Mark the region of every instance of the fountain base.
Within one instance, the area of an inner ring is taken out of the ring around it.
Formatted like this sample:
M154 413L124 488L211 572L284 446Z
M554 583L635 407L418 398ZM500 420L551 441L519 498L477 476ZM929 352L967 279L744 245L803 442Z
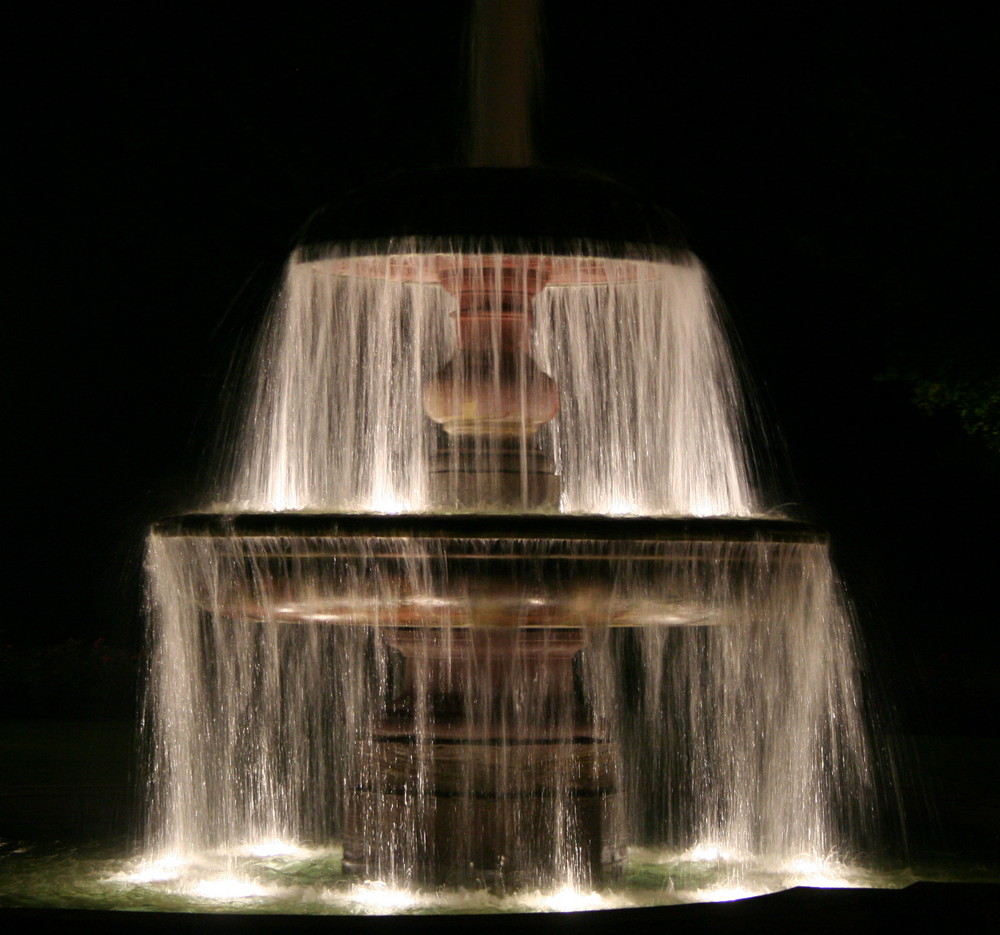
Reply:
M347 794L344 822L344 870L369 880L395 877L402 858L408 884L519 889L543 879L576 879L585 883L607 882L622 870L626 851L617 789L620 764L616 746L575 695L574 660L586 644L587 634L581 628L386 628L384 641L405 659L399 694L357 758L369 761L368 782Z
M615 787L608 782L616 758L610 743L599 738L581 737L476 743L437 737L428 744L422 757L414 754L412 740L394 737L376 738L380 757L388 761L385 773L399 784L352 791L346 801L343 870L368 880L392 876L404 854L409 858L399 874L411 885L499 888L508 891L537 885L538 880L558 878L559 863L565 853L572 854L571 874L584 885L613 882L622 875L626 854ZM447 771L459 776L482 772L483 764L507 761L511 772L527 778L512 784L495 782L469 787L464 780L449 784L436 779L432 787L421 792L418 762L428 761L435 776ZM557 778L568 773L578 776L571 788L557 786ZM399 845L400 829L406 829L412 847Z
M825 680L788 660L836 657L835 632L816 628L830 611L824 537L806 524L771 519L693 519L507 515L392 516L388 515L188 515L158 524L150 541L161 619L153 671L174 676L158 710L160 756L173 767L157 793L166 846L195 850L238 848L248 839L343 840L345 872L392 886L486 887L508 891L566 882L583 887L610 882L623 871L626 846L667 826L681 851L690 839L734 840L733 850L799 851L789 827L816 837L826 827L808 792L828 757L820 747L804 758L786 738L823 736L814 725L818 697L829 698ZM213 711L208 725L170 731L200 710ZM705 816L724 815L721 827L705 826Z

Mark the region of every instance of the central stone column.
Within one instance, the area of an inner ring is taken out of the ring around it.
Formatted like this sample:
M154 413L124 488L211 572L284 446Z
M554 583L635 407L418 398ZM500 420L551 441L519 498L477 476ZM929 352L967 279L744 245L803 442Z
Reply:
M448 625L449 607L442 605L440 624L398 625L390 620L379 635L403 663L397 692L359 756L360 779L346 800L344 866L349 872L407 883L514 887L593 882L619 871L624 861L616 792L617 760L614 747L584 703L573 666L588 637L585 629L552 619L540 626L532 615L532 597L547 583L507 574L498 594L487 580L470 579L459 625ZM548 281L552 262L543 256L474 255L451 257L439 269L437 283L454 298L455 355L423 387L424 411L440 427L437 452L431 457L428 500L435 511L481 514L483 540L489 541L490 514L559 511L559 485L551 460L538 441L538 430L556 416L560 405L557 386L530 355L534 301Z
M558 414L559 394L554 380L540 369L530 353L533 300L548 280L548 269L539 257L470 256L467 263L441 270L439 283L457 301L453 317L456 341L455 355L424 388L424 406L428 416L442 428L438 451L430 467L430 500L436 509L484 512L558 511L559 485L551 460L540 450L536 432Z
M350 799L344 850L345 870L371 875L375 869L398 876L404 859L406 881L418 884L488 885L512 888L562 880L590 883L618 872L624 861L624 843L618 839L616 767L613 745L601 734L575 689L573 660L586 641L580 628L529 629L508 627L450 629L393 627L385 633L386 641L406 659L401 690L373 735L371 782L358 788Z

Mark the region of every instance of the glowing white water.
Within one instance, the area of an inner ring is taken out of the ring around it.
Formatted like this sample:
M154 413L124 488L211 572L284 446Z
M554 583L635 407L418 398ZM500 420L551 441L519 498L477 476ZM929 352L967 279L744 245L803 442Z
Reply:
M534 358L559 386L561 405L558 419L541 429L541 445L552 453L563 492L559 512L658 515L753 515L759 508L748 471L740 393L730 355L701 265L691 256L677 262L609 261L611 283L600 285L550 285L534 300ZM312 510L334 512L420 512L427 509L427 465L437 429L422 410L423 387L454 353L453 298L438 286L394 281L389 257L370 265L383 279L338 275L335 262L294 258L259 351L257 385L243 434L233 444L234 465L213 509L236 511ZM568 257L556 259L561 280L588 282L594 260ZM411 255L416 279L429 279L434 264L458 259L458 254ZM497 258L488 253L481 256L462 254L463 265L486 267ZM395 245L394 252L405 257L417 243Z
M860 715L848 622L837 599L824 545L709 542L639 543L605 551L614 569L614 597L607 609L583 607L563 613L561 635L571 627L585 643L576 673L584 721L569 708L552 716L536 673L512 674L505 689L517 702L511 717L564 736L599 730L621 753L585 767L621 790L631 841L683 850L709 842L719 854L789 860L803 854L827 856L869 832L871 779ZM408 638L431 649L452 641L450 659L470 713L462 736L490 738L497 688L459 668L470 654L460 646L470 620L483 619L476 595L439 579L432 570L448 565L437 540L372 540L361 549L332 538L205 536L154 536L151 541L156 633L153 692L161 725L156 816L162 851L181 853L219 848L237 851L252 841L329 840L337 835L347 793L359 786L375 788L380 759L376 731L400 685L398 619L400 608L413 608L415 593L441 617L439 627L418 629ZM275 572L297 564L303 577L296 584L318 596L307 603L316 622L286 623L284 594L273 592ZM644 608L669 606L672 594L687 594L706 614L685 627L643 621ZM405 883L420 831L401 822L391 828L398 865L381 867L386 879ZM557 638L525 619L478 630L496 643L513 633L514 645L527 652L532 632L558 652ZM499 771L492 781L512 794L523 786L521 767L502 746L482 768ZM557 543L544 541L507 546L523 561L527 581L537 576ZM414 752L431 778L434 712L426 709L416 720ZM579 879L578 856L570 841L544 879ZM389 805L375 794L361 823L385 833L384 814ZM385 574L384 557L394 553L408 571L402 578ZM508 803L512 822L525 821L530 810L515 797ZM552 830L571 806L553 799ZM651 579L633 566L654 563L664 570ZM569 788L582 778L569 772L555 788ZM467 541L461 551L485 549L487 542ZM595 544L583 542L576 547L586 556ZM418 700L431 689L417 684Z
M529 869L537 886L580 890L590 886L587 821L608 828L606 848L643 844L661 851L724 854L738 885L740 868L784 865L804 855L821 860L864 843L872 823L872 766L862 720L852 630L822 541L706 540L577 543L582 559L601 558L600 587L581 584L541 622L554 555L571 547L557 537L497 540L488 520L459 549L463 558L511 553L525 568L500 609L470 584L452 582L448 540L390 537L348 542L336 536L153 533L149 542L152 653L149 708L153 745L150 851L192 858L209 850L236 858L257 841L324 843L349 835L373 876L396 887L410 882L428 849L424 797L443 782L458 805L449 821L485 880L494 871L477 848L484 812L468 805L486 789L505 803L499 838L515 841L497 860ZM440 264L482 271L500 260L493 254L423 253L410 241L365 262L365 276L344 275L343 256L295 257L259 348L256 377L241 433L231 441L229 467L212 500L211 512L426 513L434 506L427 474L442 432L423 412L423 389L455 353L454 299L432 281ZM560 389L560 413L537 434L561 481L558 513L752 518L762 511L751 477L740 387L703 271L694 258L601 261L585 246L581 257L552 259L553 278L534 300L531 354ZM451 726L430 701L444 686L462 703L464 738L481 753L445 769L441 741ZM582 735L601 753L588 757L579 746L548 762L547 784L538 792L533 761L518 759L510 738L549 739L568 745ZM510 670L500 684L482 676L496 660L490 642L536 667ZM405 749L384 739L402 697L413 733ZM562 665L553 626L581 641L570 678ZM385 790L389 754L408 765L396 790ZM519 437L524 462L536 439ZM400 797L419 803L396 816ZM447 658L446 672L420 660Z

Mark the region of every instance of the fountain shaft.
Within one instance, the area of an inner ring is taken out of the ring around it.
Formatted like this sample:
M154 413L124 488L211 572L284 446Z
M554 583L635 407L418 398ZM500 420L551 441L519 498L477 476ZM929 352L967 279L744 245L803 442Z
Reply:
M456 348L454 356L424 387L424 410L442 428L437 454L431 468L431 500L437 509L506 512L550 510L558 508L559 486L551 460L543 453L537 431L554 418L559 411L559 393L554 381L537 364L531 354L533 301L549 280L549 269L543 257L472 256L440 272L440 284L457 302L453 316Z
M460 628L392 627L383 634L387 643L406 660L399 690L374 733L370 773L349 798L345 817L344 870L361 875L387 875L404 858L409 883L519 887L548 878L607 879L623 867L624 845L618 839L615 750L575 692L573 660L587 640L581 628L536 629L497 626ZM559 866L570 854L572 866Z

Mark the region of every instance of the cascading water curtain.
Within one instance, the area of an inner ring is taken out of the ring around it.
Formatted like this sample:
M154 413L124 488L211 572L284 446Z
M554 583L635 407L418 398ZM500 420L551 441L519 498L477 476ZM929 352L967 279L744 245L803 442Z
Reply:
M454 270L486 296L474 352L487 389L530 408L538 386L556 386L559 407L538 420L502 423L505 464L551 463L559 496L523 507L552 519L553 537L498 538L488 515L457 545L445 536L361 537L153 531L148 546L151 663L147 713L152 742L150 848L158 852L240 851L260 840L344 841L344 863L399 885L452 879L437 854L525 884L587 883L595 868L619 872L627 844L718 854L743 862L838 854L863 845L872 825L873 765L862 717L853 629L823 540L777 544L764 538L578 542L575 558L558 533L559 515L724 518L751 522L763 512L751 472L741 388L703 269L690 255L666 261L639 250L617 260L584 243L578 256L517 256L402 240L389 253L360 255L348 249L294 257L260 343L247 413L207 513L426 514L435 508L430 473L446 430L481 417L457 411L453 400L429 404L460 343L455 296L441 285ZM536 295L526 292L516 314L530 324L524 349L494 340L514 315L497 271L519 283L546 276ZM507 561L524 572L499 598L474 580L456 582L454 556L464 563L483 555L485 580ZM576 589L542 620L547 594L579 557L597 577L567 571Z

